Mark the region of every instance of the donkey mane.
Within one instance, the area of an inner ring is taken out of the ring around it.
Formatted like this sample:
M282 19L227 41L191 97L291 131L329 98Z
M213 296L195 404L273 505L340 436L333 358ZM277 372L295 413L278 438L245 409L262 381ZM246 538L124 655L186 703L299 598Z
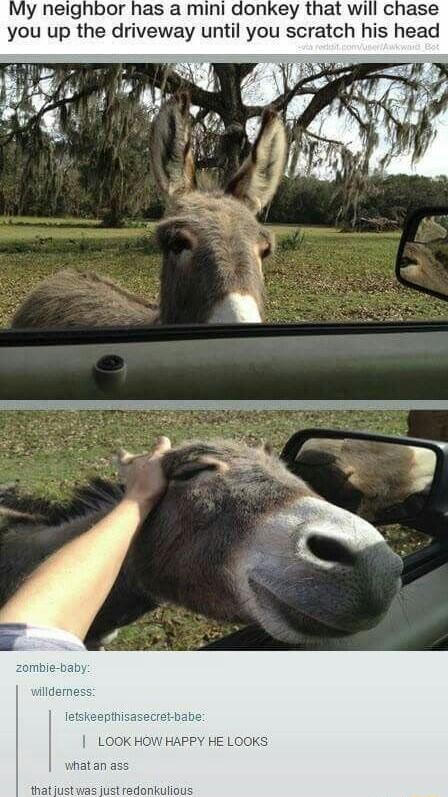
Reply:
M114 481L100 477L93 477L84 484L75 486L67 499L60 501L41 497L22 491L17 484L0 485L0 537L7 528L42 526L57 527L99 512L112 510L124 495L124 485L118 481ZM175 477L175 473L191 463L199 462L205 457L222 457L223 452L233 456L237 455L244 456L246 447L232 440L224 439L216 439L206 443L196 440L188 441L178 448L173 449L165 456L164 465L165 472L168 478ZM266 443L258 446L250 446L250 450L258 449L260 460L264 462L270 451ZM252 471L246 474L247 480L256 480L260 475Z
M60 501L36 496L30 493L22 492L17 484L0 485L0 536L5 530L5 523L9 529L19 526L52 526L56 527L98 512L110 510L119 502L124 493L124 485L118 481L114 481L100 477L92 477L84 484L75 486L69 498ZM185 466L200 461L205 457L222 457L223 453L233 456L238 455L244 457L246 450L251 451L258 450L260 462L267 463L271 452L270 447L265 443L255 446L246 446L232 440L218 438L206 443L196 440L188 441L178 448L174 448L165 456L164 463L165 472L168 478L175 478L175 474ZM247 481L256 481L259 476L253 468L244 475Z
M25 493L21 493L17 486L0 488L0 521L3 513L7 517L8 527L24 525L40 525L57 526L85 516L91 513L114 507L123 495L124 489L123 485L98 477L94 477L86 484L75 488L71 497L65 501L57 501L41 498ZM3 530L0 523L0 535Z
M21 524L25 518L29 524L35 524L50 521L56 510L56 503L41 497L36 497L25 493L21 493L17 485L7 485L5 486L0 486L0 521L3 516L7 517L9 527L10 526ZM1 522L0 524L0 534L2 530Z

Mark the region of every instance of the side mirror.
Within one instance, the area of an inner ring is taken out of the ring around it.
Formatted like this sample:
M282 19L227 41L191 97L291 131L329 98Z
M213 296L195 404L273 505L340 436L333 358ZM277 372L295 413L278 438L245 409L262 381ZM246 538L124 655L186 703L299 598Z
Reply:
M443 443L405 438L333 430L311 429L296 434L287 443L282 456L291 471L305 481L325 499L362 517L376 525L399 523L434 537L438 537L448 541L448 443Z
M448 207L437 208L425 208L417 211L410 216L406 222L398 253L396 268L397 278L402 284L425 293L444 299L448 299Z

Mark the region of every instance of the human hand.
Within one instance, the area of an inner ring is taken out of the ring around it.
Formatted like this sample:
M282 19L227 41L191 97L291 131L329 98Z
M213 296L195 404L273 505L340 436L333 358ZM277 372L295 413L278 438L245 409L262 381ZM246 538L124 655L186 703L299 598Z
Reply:
M161 465L162 458L171 448L171 443L168 437L162 436L157 441L152 453L146 454L134 455L121 448L117 456L119 468L119 473L125 485L125 499L135 501L144 515L148 514L163 496L167 486L167 480Z

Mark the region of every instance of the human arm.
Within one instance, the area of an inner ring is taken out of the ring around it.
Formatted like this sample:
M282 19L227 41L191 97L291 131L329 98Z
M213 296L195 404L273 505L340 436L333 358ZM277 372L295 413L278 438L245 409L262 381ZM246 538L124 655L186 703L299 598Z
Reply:
M63 546L37 568L0 611L0 624L21 624L60 629L84 639L94 619L107 597L114 584L131 545L145 517L149 514L165 492L166 481L161 464L162 457L170 448L170 441L166 438L160 438L152 455L134 456L121 451L119 460L126 487L123 499L110 513L85 533Z

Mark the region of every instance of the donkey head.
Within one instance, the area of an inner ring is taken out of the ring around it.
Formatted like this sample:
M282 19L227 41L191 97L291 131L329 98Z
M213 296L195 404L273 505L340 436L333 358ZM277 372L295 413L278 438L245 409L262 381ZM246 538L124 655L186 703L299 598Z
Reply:
M169 481L166 495L144 524L129 561L129 571L136 586L156 602L174 602L217 619L257 623L277 639L293 643L349 634L377 624L387 610L399 587L402 562L391 550L377 530L366 521L323 500L300 479L290 473L280 460L262 447L254 448L227 442L187 444L165 455L163 465Z
M154 178L159 191L167 200L166 214L157 231L158 240L163 252L163 263L161 281L161 322L167 324L260 322L262 318L264 285L262 262L273 250L273 236L257 221L257 215L273 198L282 176L286 160L287 147L285 130L276 113L270 110L265 111L257 139L248 158L222 191L202 191L198 189L191 147L191 133L188 95L182 95L164 104L154 123L152 131L152 161Z

